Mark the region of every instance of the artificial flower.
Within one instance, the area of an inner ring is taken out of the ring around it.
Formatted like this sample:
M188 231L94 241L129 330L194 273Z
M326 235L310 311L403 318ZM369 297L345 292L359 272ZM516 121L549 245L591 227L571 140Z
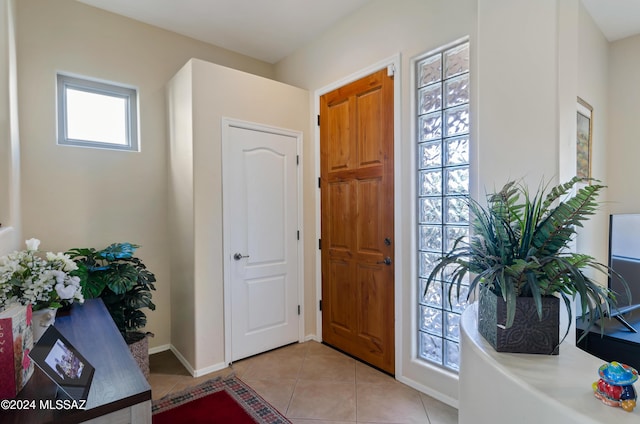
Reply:
M27 250L14 252L0 258L0 310L13 303L31 304L34 310L49 308L57 308L75 301L84 302L79 277L69 275L78 268L76 264L67 254L47 252L43 258L37 251L40 244L40 240L33 238L26 241Z
M26 240L27 251L34 251L34 252L38 250L40 244L40 240L34 238L30 238L32 239Z

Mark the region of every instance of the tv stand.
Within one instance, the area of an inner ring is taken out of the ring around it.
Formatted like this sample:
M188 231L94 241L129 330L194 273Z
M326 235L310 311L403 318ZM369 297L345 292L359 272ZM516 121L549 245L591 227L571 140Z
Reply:
M610 314L610 318L614 318L624 326L630 331L634 333L638 332L627 320L622 317L622 315L632 312L635 310L640 309L640 304L636 304L620 308Z
M613 317L622 324L633 333L637 333L637 330L630 324L620 315L617 315Z
M612 316L613 320L607 318L599 320L599 326L594 326L581 341L576 345L583 350L608 362L619 361L640 370L640 335L634 327L640 327L640 305L632 305L631 307L622 308L618 311L618 317ZM587 325L579 318L576 323L576 340L578 340L586 330Z

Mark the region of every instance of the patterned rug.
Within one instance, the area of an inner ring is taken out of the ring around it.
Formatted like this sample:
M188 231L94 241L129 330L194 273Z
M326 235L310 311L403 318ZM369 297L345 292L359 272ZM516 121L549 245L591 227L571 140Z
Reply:
M153 401L152 411L154 424L175 423L229 423L292 424L287 419L246 384L234 376L224 378L216 378L178 393L171 394L161 399Z

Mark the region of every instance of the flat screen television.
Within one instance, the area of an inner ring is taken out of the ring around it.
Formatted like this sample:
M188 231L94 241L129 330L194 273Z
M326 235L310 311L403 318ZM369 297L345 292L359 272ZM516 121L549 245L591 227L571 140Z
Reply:
M617 303L617 310L612 310L610 315L622 323L631 331L636 332L633 326L627 322L624 315L640 308L640 214L611 214L610 218L609 233L609 266L626 281L630 290L631 297L629 297L619 276L615 274L610 275L608 283L609 288L616 293Z

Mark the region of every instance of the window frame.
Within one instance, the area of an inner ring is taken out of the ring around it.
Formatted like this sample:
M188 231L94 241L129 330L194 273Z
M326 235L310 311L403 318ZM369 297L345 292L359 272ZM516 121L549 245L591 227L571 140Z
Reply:
M83 77L75 76L58 72L57 77L57 145L95 148L139 152L138 121L138 97L136 88L115 83L94 80ZM67 88L73 89L89 93L125 99L125 112L126 144L122 144L69 138L67 124Z

